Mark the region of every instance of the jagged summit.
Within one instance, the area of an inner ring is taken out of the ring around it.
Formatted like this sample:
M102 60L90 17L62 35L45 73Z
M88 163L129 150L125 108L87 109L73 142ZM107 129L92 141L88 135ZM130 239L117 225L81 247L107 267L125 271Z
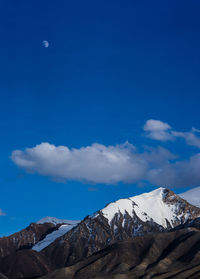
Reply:
M138 216L139 220L143 222L152 221L161 226L165 228L170 227L172 228L180 224L185 222L189 219L193 219L193 212L190 205L173 192L166 188L161 187L150 192L139 195L125 199L121 199L115 202L109 204L104 208L92 216L95 218L101 213L108 221L109 225L112 225L112 222L116 222L116 216L123 218L127 215L132 218ZM121 223L124 228L125 220Z

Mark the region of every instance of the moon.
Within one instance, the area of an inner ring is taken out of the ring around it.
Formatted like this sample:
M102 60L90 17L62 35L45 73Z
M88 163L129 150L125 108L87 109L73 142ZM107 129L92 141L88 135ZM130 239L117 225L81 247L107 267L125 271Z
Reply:
M43 42L42 43L45 48L48 48L49 46L49 42L47 40L43 40Z

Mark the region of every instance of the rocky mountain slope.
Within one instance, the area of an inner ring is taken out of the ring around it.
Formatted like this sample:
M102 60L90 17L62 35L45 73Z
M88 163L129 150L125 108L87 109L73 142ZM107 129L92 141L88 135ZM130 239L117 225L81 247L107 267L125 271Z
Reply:
M31 223L27 228L22 230L7 237L4 237L0 238L0 259L18 250L31 247L36 243L41 240L44 236L57 229L57 228L58 227L51 223L46 223L42 225L41 224Z
M125 279L170 279L174 278L179 279L195 279L200 278L200 231L194 228L188 228L172 232L155 234L136 237L131 240L124 241L115 243L70 267L60 269L40 279Z
M48 245L52 242L58 237L64 234L74 226L78 221L74 221L64 220L59 219L50 217L46 217L35 223L31 223L27 228L7 237L0 238L0 268L1 272L8 275L12 277L18 277L18 271L20 274L23 269L23 275L34 273L39 276L50 271L46 258L35 252L32 250L39 250L36 248L43 246ZM65 228L63 231L63 227Z
M200 217L200 208L191 205L168 189L160 188L148 193L126 199L122 199L108 205L104 208L87 217L79 223L73 222L67 225L61 225L60 222L46 223L40 220L39 224L34 224L34 226L46 226L48 223L54 229L50 233L46 232L42 237L33 243L33 241L21 248L16 250L4 257L0 260L0 272L12 279L25 278L36 278L51 272L56 269L74 265L80 261L120 241L131 241L136 237L154 237L155 234L168 232L179 226L181 230L184 224L188 226L195 218ZM135 249L140 249L139 246Z
M46 235L43 239L39 241L34 245L33 245L32 249L39 252L48 246L52 243L58 238L65 234L69 231L75 226L79 223L79 221L61 220L54 218L52 220L53 225L54 223L57 229L50 233ZM50 222L49 216L48 218L43 218L42 223L41 223L41 220L40 223L41 224L46 224L45 221ZM59 228L58 225L58 224L60 224Z
M22 230L7 237L4 237L0 238L0 259L14 252L15 251L20 250L26 248L30 248L34 246L41 241L43 241L46 237L50 235L55 231L55 232L60 231L57 235L56 233L53 240L48 243L50 243L56 239L58 237L64 234L65 233L78 223L80 221L76 221L64 220L51 217L46 217L42 219L35 223L31 223L27 228ZM64 233L63 230L59 230L61 226L65 227Z

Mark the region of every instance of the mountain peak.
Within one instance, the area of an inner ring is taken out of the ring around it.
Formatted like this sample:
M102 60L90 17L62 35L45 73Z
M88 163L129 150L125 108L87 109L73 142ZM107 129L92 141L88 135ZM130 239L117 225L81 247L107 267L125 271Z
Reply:
M189 204L174 193L170 190L166 188L160 187L148 193L145 193L125 199L121 199L109 204L104 208L95 214L94 217L98 216L98 214L102 214L108 221L110 226L116 215L122 216L129 215L132 219L135 215L143 222L149 222L153 221L157 224L165 228L172 227L172 228L178 224L187 221L187 219L191 217L191 213L188 208Z

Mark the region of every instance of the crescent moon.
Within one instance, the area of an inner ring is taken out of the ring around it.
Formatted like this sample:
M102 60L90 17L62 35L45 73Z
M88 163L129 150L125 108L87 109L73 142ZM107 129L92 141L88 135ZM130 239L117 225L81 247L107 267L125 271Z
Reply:
M45 48L48 48L49 46L49 42L46 40L45 39L42 43Z

